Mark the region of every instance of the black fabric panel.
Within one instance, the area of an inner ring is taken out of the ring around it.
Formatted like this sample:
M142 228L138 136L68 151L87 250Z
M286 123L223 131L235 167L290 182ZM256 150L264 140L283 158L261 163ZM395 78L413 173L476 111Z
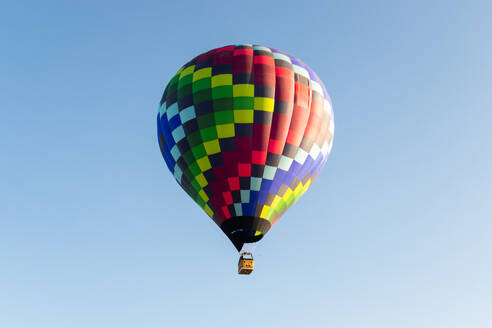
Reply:
M254 96L257 97L265 97L272 98L272 100L275 96L275 88L274 86L262 85L255 85L254 88Z
M280 161L281 155L272 153L268 153L267 155L266 164L267 165L275 167L278 166L278 165Z
M264 171L264 165L256 164L252 164L251 167L251 176L254 177L263 177Z
M274 107L274 112L280 114L285 114L289 115L292 113L293 109L293 103L286 102L281 100L275 100Z
M219 143L221 151L223 152L236 150L235 139L234 137L230 137L232 138L227 138L219 139Z
M213 192L211 188L210 189L210 185L208 185L203 188L203 189L206 194L209 198L212 198L213 196Z
M194 105L195 107L196 116L198 117L213 112L213 101L206 101L208 102L204 102L197 104Z
M233 217L223 222L220 227L234 245L239 252L245 243L252 243L261 240L271 227L271 223L264 219L258 217L250 216L236 216L238 217ZM257 236L253 234L257 231L263 232Z
M272 52L271 52L264 50L254 50L254 56L261 56L272 57L273 59L273 56Z
M295 81L307 86L309 86L309 80L305 77L297 73L295 73Z
M182 124L183 130L184 130L186 135L188 136L194 132L199 130L199 128L196 119L192 119L186 122L187 123Z
M209 155L208 157L212 167L213 168L217 167L222 166L224 165L221 153L216 153L218 154Z
M234 49L253 49L253 46L249 45L239 45L234 47L236 48Z
M233 84L254 84L254 78L253 74L249 73L234 73L233 78Z
M234 203L241 203L241 197L240 190L232 190L231 193L232 198Z
M178 106L180 110L184 109L193 105L193 95L191 92L190 94L178 100Z
M298 148L297 146L292 145L288 143L284 144L283 155L293 159L296 155Z
M237 123L234 125L235 129L235 135L238 137L252 137L253 133L253 124L245 123Z
M259 110L255 110L254 113L254 123L257 123L267 125L271 125L273 114L272 112L262 111Z
M223 64L221 65L213 66L212 69L212 76L223 74L232 74L232 64Z
M184 138L181 140L176 144L178 149L179 149L180 153L183 154L190 150L190 146L187 139L185 138Z
M202 173L209 184L216 181L216 177L212 169L208 169L210 170L205 171Z
M241 190L250 190L250 184L251 178L249 177L239 177L240 187Z
M200 69L208 67L212 67L213 63L213 60L211 59L206 59L208 60L203 60L196 63L195 70L196 71Z
M293 70L293 65L290 63L284 60L279 59L275 59L275 66L277 67L281 67L289 69L289 70Z

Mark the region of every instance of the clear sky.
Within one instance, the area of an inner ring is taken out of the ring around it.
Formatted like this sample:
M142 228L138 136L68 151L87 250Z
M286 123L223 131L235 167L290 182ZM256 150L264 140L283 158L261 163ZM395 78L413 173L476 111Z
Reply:
M172 1L3 1L0 5L0 261L0 327L15 328L299 327L381 328L492 327L492 30L490 1ZM306 62L322 78L333 100L336 127L333 151L314 185L280 220L255 250L257 270L250 276L236 275L237 252L222 232L177 185L161 157L156 138L156 110L165 85L179 67L199 53L225 44L258 43L286 51Z

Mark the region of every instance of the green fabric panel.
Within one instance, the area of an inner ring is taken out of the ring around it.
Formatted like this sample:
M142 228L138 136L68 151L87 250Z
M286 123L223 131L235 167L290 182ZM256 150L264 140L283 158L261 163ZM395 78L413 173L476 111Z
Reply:
M215 120L214 113L209 113L211 114L202 115L197 117L197 122L200 129L203 129L208 127L215 126Z
M178 82L178 88L182 88L180 87L190 84L192 84L193 75L191 74L180 78Z
M207 155L205 148L202 143L192 148L192 152L194 155L195 159L199 159Z
M208 141L213 140L218 138L217 131L215 125L201 130L200 133L204 141Z
M234 97L233 100L233 108L236 109L254 109L254 97Z
M198 193L201 188L197 181L195 180L194 179L191 183L191 185L195 192L193 198L194 199L196 200L198 197Z
M212 97L215 101L217 99L228 98L232 98L233 96L233 90L232 85L225 85L227 86L222 86L216 87L212 89Z
M215 112L214 114L216 123L219 124L224 124L233 123L234 121L234 115L232 110L228 111L223 111Z
M193 85L189 84L178 89L178 99L181 99L191 94L192 94L192 86Z
M193 82L193 88L192 86L193 92L194 93L199 92L199 91L211 89L211 79L209 78L206 78Z
M201 173L201 170L196 162L193 162L189 167L191 172L192 172L194 176L196 176Z
M194 157L191 151L192 150L189 150L183 154L183 157L187 164L189 165L195 161Z
M213 105L214 111L230 110L233 109L233 98L231 97L232 98L227 98L217 99L213 100Z
M202 141L201 136L199 131L197 131L187 136L187 139L190 145L190 147L193 147L198 145L202 143Z
M198 104L212 100L212 93L211 89L206 89L204 90L203 90L193 93L193 98L194 104Z

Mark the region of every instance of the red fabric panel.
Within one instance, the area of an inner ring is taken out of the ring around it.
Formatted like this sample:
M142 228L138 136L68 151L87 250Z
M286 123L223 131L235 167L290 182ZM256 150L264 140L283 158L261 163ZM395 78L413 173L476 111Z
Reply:
M226 47L218 48L216 49L216 53L219 53L225 51L234 51L235 47L236 46L224 46Z
M293 80L285 78L279 77L277 75L276 81L275 98L276 100L280 100L292 103L294 99L294 85Z
M236 49L238 50L234 50L234 56L245 55L253 57L253 49Z
M222 208L223 214L224 212L225 219L227 219L231 217L231 215L227 206L223 206Z
M294 78L294 72L291 70L287 68L283 67L276 67L275 70L277 77L280 77L292 80L293 82Z
M251 154L253 143L252 137L236 137L236 146L235 157L236 161L246 162L250 162L251 158Z
M213 58L213 66L215 66L227 64L232 64L233 54L233 52L231 51L223 51L215 54L215 55Z
M308 102L309 104L310 93L310 89L306 85L296 82L295 85L295 104L306 108L309 109Z
M252 164L257 164L264 165L266 161L267 153L266 151L261 151L253 150L252 155Z
M228 182L230 189L231 190L238 190L240 189L239 178L240 177L230 177L228 178Z
M256 150L261 150L266 151L268 146L268 140L270 133L271 125L267 125L256 123L254 124L253 125L253 149Z
M257 85L265 85L274 86L275 84L275 73L274 66L270 65L259 64L255 64L253 65L254 75L254 83Z
M240 55L242 56L234 56L233 59L233 73L249 73L252 71L253 61L253 57L251 56L244 56Z
M318 133L320 123L322 120L322 110L323 110L320 103L316 102L312 102L311 105L310 115L307 126L306 127L304 135L310 139L315 140Z
M274 67L274 60L272 57L264 56L254 56L254 64L261 64L270 65Z
M284 142L286 138L290 124L291 119L291 115L275 113L273 115L272 126L270 136L271 140L273 139L280 140Z
M309 117L309 112L305 107L299 106L294 105L293 113L291 121L289 130L286 141L290 144L297 146L299 146Z
M222 193L226 204L233 204L233 202L232 195L230 191L227 191Z
M268 150L269 153L281 154L283 150L284 142L285 141L280 140L270 139Z
M247 163L239 163L238 166L239 176L242 177L249 177L251 174L251 164Z

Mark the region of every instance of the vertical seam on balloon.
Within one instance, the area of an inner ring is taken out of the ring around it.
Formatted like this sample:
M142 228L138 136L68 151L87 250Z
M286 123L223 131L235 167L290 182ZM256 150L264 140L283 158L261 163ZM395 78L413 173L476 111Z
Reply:
M197 198L199 197L200 198L204 201L205 205L203 207L198 204L202 209L205 209L205 207L210 200L206 201L201 197L200 192L200 191L204 190L204 187L200 186L200 188L197 193ZM187 165L189 166L194 163L198 163L199 158L196 158L195 154L193 153L191 145L188 139L187 141L188 143L190 148L189 152L190 151L195 161L192 163ZM194 57L189 63L194 66L193 71L191 74L193 74L197 71L196 68L197 64L196 59L198 57ZM198 133L200 145L204 148L204 141L200 134L200 130L198 127L197 131L193 132L194 133ZM192 104L192 105L195 111L195 117L193 118L196 122L198 126L198 122L196 114L196 108L194 100L193 99ZM207 178L202 174L201 167L200 169L201 173L204 177L204 178L207 183L207 187L209 184L209 182ZM193 91L193 78L191 84L192 89ZM208 155L208 153L205 157L209 160ZM192 91L191 96L192 94L192 100L194 96ZM194 176L195 179L198 176ZM195 202L197 202L196 199Z
M249 164L251 165L252 160L253 148L253 138L254 120L251 126L251 133L250 146L247 150L249 157ZM239 203L242 211L242 215L249 216L250 212L244 210L243 205L244 204L250 207L251 201L251 197L249 199L249 203L243 203L241 194L241 202ZM233 76L233 89L234 87L234 64L241 60L241 56L236 56L233 54L232 62ZM254 57L252 54L251 59L251 64L247 70L244 71L250 71L250 76L254 79L254 74L253 65ZM234 115L235 111L234 104L234 93L233 96L233 106L232 110ZM251 195L251 185L248 191ZM236 122L234 120L234 126L236 126ZM253 81L253 91L254 89L254 80ZM253 52L254 52L252 45L251 47ZM251 183L251 175L249 178ZM253 95L253 101L254 99L254 93ZM253 110L253 116L254 114L254 108ZM238 46L236 44L235 48Z
M259 194L261 187L261 183L258 192L257 190L257 195L252 195L251 190L251 175L250 177L250 196L249 201L250 207L250 211L247 215L255 216L256 209L258 205L257 202L258 202ZM253 87L253 101L254 103L255 95L255 80L254 61L255 53L254 55L254 50L255 44L251 44L253 52L252 57L252 62L251 71ZM254 116L255 112L254 105L253 103L253 121L252 142L252 154L254 150L253 144L254 146L254 126L255 128ZM251 160L252 162L252 158L251 156Z
M289 122L289 127L287 132L285 135L283 142L282 149L280 155L281 156L283 156L283 152L289 132L292 121L294 103L295 95L295 77L294 80L294 90L292 93L292 97L291 101L292 105L292 109L290 113ZM273 193L277 196L277 192L273 187L273 183L272 181L272 184L268 190L268 193ZM277 169L274 176L272 180L273 182L277 178L277 175L279 171L279 168L277 164ZM276 69L275 60L274 62L275 69ZM272 128L273 126L273 119L272 121ZM273 210L275 212L276 212L274 208ZM286 173L288 172L287 170Z
M260 197L260 193L261 193L264 180L263 176L260 178L262 179L258 193L254 200L255 205L256 204L254 212L256 212L256 208L259 206L258 201ZM270 140L271 130L273 118L273 112L272 114L272 120L270 123L270 128L268 132L268 136L263 136L263 138L267 137L268 140ZM274 80L273 90L275 94L276 86L276 80L274 78ZM254 46L256 45L253 45L253 73L254 71ZM273 53L271 49L272 48L267 47L270 51L272 54L272 60L273 58ZM269 144L268 142L266 153L267 151L267 157L268 155L268 148ZM275 76L275 65L273 65L274 74ZM264 169L266 165L266 161L264 165L263 163L263 167ZM264 204L262 204L263 208ZM250 198L251 200L251 195Z

